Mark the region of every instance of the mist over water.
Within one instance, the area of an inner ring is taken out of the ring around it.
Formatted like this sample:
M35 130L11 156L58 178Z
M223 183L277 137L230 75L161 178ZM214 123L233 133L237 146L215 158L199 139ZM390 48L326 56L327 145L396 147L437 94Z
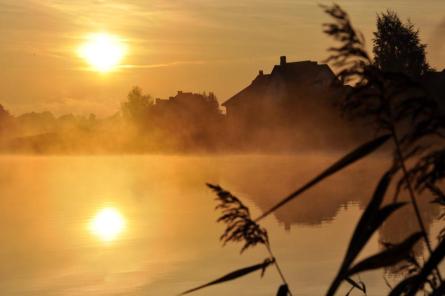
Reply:
M261 248L253 249L240 256L238 246L230 245L222 249L217 239L223 228L216 223L214 196L205 186L205 182L218 183L242 198L256 215L309 179L338 157L340 153L307 153L296 156L62 156L1 156L0 162L4 170L0 173L1 203L0 207L2 242L0 249L0 291L8 295L172 295L239 267L263 260L265 254ZM378 155L361 162L333 177L270 217L262 223L269 230L271 242L292 286L298 288L302 295L320 295L324 293L339 265L354 226L378 179L380 169L388 164L389 159ZM267 272L263 280L255 275L196 294L199 295L232 295L242 290L244 295L270 295L275 293L277 277L273 272ZM89 223L103 208L114 208L125 220L125 228L111 241L105 241L90 231ZM391 219L366 250L367 255L380 249L378 241L398 240L413 230L401 214ZM387 288L381 279L382 271L363 274L363 278L371 288L368 295L381 295ZM438 214L426 202L422 207L425 220L434 233L434 220Z
M317 5L308 1L225 1L201 0L177 1L100 1L22 0L23 4L0 2L2 63L0 125L0 296L67 296L232 295L346 296L361 295L445 295L444 271L445 245L445 145L445 71L439 62L444 60L445 31L444 4L431 0L391 4L345 1L346 9L338 5ZM426 31L428 44L422 40Z
M264 74L262 70L247 87L227 100L221 105L214 93L196 93L180 91L167 99L153 98L138 87L134 87L122 101L120 109L112 116L105 118L98 118L93 114L86 116L78 116L71 114L56 116L49 112L32 112L14 116L0 104L0 153L35 154L96 154L205 153L284 153L288 154L314 150L336 150L354 146L373 136L369 129L363 132L363 121L357 119L353 124L344 118L338 104L351 88L339 82L330 68L325 64L309 61L286 62L286 57L282 55L279 65L275 65L270 74Z

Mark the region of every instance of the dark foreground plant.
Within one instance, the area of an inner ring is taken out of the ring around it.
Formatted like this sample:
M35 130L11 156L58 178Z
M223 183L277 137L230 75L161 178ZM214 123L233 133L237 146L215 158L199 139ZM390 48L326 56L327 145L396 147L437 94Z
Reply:
M401 174L394 202L395 204L402 189L409 196L420 231L431 257L434 251L419 209L417 192L428 189L436 196L441 196L441 191L436 182L443 176L443 166L439 164L436 171L433 164L441 163L433 158L438 155L435 147L443 147L443 118L439 112L437 102L432 99L420 83L401 73L389 72L382 71L369 57L366 52L363 38L353 29L347 14L337 5L329 7L323 6L326 13L333 17L336 22L325 25L325 31L342 45L329 49L333 54L327 59L340 69L338 78L345 82L355 81L355 87L342 103L344 112L352 116L368 117L374 123L378 131L389 132L394 145L393 168ZM443 282L438 266L434 266L433 280L427 283ZM408 162L415 162L414 166L409 167ZM435 288L434 283L431 288Z
M232 272L218 279L192 289L185 291L181 295L189 293L206 287L235 279L256 271L261 270L261 276L263 276L267 267L274 265L282 281L281 285L278 289L277 295L287 296L288 295L292 296L289 286L272 251L268 237L267 230L261 226L251 218L249 209L236 197L229 192L220 187L219 185L208 184L206 185L218 195L216 199L218 203L215 209L221 211L221 215L216 221L226 224L226 228L220 239L224 245L230 242L240 242L244 244L241 250L241 254L250 247L253 247L259 244L265 246L270 257L265 259L262 263L240 269Z
M220 203L217 208L224 212L219 221L227 224L226 232L220 237L223 242L244 242L243 250L261 243L268 248L270 257L262 263L229 274L200 288L244 275L252 271L263 269L273 263L282 275L278 265L270 250L267 232L257 223L279 208L294 200L312 187L327 178L375 151L391 139L393 146L393 164L383 175L377 185L375 191L356 226L341 265L326 294L330 296L335 294L343 282L350 283L351 289L358 289L366 295L366 286L360 281L354 281L351 277L365 271L396 266L408 262L410 267L406 277L388 292L390 296L407 295L415 295L420 291L429 296L445 295L445 286L438 268L445 256L445 240L441 239L434 248L422 218L418 203L419 193L428 192L435 197L434 202L445 206L445 194L440 187L440 183L445 177L445 125L436 102L432 99L420 83L401 73L385 72L375 65L365 49L364 37L354 29L346 12L337 5L322 6L325 12L334 19L334 23L324 24L324 32L335 39L340 45L329 49L331 55L328 60L338 69L338 79L344 83L353 84L352 89L341 103L343 111L352 118L366 119L374 124L376 133L381 135L350 152L300 188L281 200L257 218L252 220L248 209L235 197L217 185L208 185L217 193ZM380 252L357 262L357 258L372 236L392 214L408 204L412 207L419 229L400 242L393 244L386 244L386 248ZM423 264L412 259L413 248L419 241L423 241L427 248L429 256ZM396 185L397 189L391 203L383 205L389 187L392 182ZM290 294L286 280L282 277L284 288L278 290L278 295ZM398 201L400 194L406 194L409 198L409 203Z
M259 225L258 221L262 219L280 207L331 175L352 164L376 150L380 147L390 138L387 134L362 145L353 151L349 153L329 167L323 172L296 191L284 199L270 210L254 220L251 217L249 209L236 197L218 185L207 184L217 195L218 204L215 209L221 210L222 214L216 221L226 223L226 228L220 239L224 245L229 242L240 242L244 244L240 252L259 244L263 245L267 248L270 258L266 258L263 263L254 265L249 267L234 271L218 279L192 289L183 292L182 295L213 285L229 281L259 270L264 271L273 262L283 282L278 291L278 295L292 295L287 282L272 252L266 229ZM342 280L346 281L351 285L351 289L357 289L366 294L366 286L360 281L354 281L351 277L355 272L342 276ZM386 207L381 210L383 219L376 223L379 225L394 211L402 205L402 203ZM385 177L384 189L380 189L377 196L381 198L373 203L378 207L372 210L377 210L381 203L385 191L388 185L391 174L388 173L387 179ZM361 242L365 239L365 244L377 227L370 232L368 238L361 238ZM360 268L367 268L366 264L365 266Z

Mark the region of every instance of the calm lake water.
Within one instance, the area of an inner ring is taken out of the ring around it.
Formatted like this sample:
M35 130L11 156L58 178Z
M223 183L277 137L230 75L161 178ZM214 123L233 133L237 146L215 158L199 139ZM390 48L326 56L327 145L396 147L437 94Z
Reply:
M218 239L224 228L216 223L214 194L204 186L205 182L217 183L243 199L251 208L255 216L301 185L341 155L315 153L298 156L75 156L64 157L2 156L0 176L0 290L2 295L64 295L68 296L111 295L174 295L218 277L235 269L261 262L267 257L266 250L260 246L240 254L241 244L222 247ZM377 156L358 163L310 191L305 195L263 221L262 225L268 229L272 247L295 295L323 295L338 269L355 224L368 200L383 168L390 164L387 158ZM191 295L275 295L280 280L275 270L271 267L261 279L258 272L235 281L205 289ZM391 219L369 244L364 255L380 250L379 241L398 241L417 229L415 223L406 219L407 208L405 213ZM361 279L366 282L370 295L384 295L388 290L381 271L361 274ZM434 234L441 225L434 221L439 214L425 201L422 208L425 219ZM102 209L112 209L116 215L105 221L97 221ZM99 222L99 230L91 229L94 222ZM394 276L389 276L389 282L395 282ZM106 227L117 227L114 232Z

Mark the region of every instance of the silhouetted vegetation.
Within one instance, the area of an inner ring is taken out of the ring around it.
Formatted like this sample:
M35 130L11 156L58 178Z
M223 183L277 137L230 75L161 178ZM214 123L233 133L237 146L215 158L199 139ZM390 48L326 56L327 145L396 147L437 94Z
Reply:
M279 201L256 219L248 219L249 223L232 223L236 221L245 221L244 215L249 212L245 206L237 207L242 210L231 211L219 219L229 225L222 237L224 241L243 242L246 247L265 241L263 229L258 223L276 210L292 201L323 180L361 159L374 152L385 143L392 142L393 154L392 164L383 174L375 189L374 193L357 223L342 263L326 294L334 296L342 283L346 281L351 285L351 289L358 289L366 294L366 285L351 279L353 275L371 270L392 267L402 264L401 268L407 270L406 277L390 290L389 295L415 295L421 291L426 295L444 295L445 287L438 266L445 256L445 240L440 236L436 245L430 238L418 205L421 192L429 191L432 201L443 206L445 202L445 195L440 186L440 182L445 176L444 118L439 110L437 102L419 82L413 79L412 66L402 69L386 69L371 59L366 51L362 35L354 29L346 12L337 5L332 6L322 6L324 10L335 21L324 25L324 32L339 42L339 46L330 48L331 55L328 59L338 70L337 76L342 82L352 84L353 88L341 103L342 110L352 118L368 118L373 125L378 136L349 153L294 192ZM415 219L419 229L397 243L385 243L385 248L380 252L357 262L357 258L373 234L397 211L408 206L412 207L413 215L405 219ZM421 264L413 255L413 247L422 241L426 247L429 257ZM219 196L223 193L238 204L242 204L239 200L217 185L211 185ZM397 24L397 18L393 12L378 17L378 23L384 27L386 17ZM391 184L396 185L397 190L389 203L383 204ZM400 201L402 194L409 197L408 202ZM282 293L280 287L278 295L288 295L288 291ZM414 37L418 44L417 33L408 36ZM412 32L412 24L405 28Z
M273 264L276 268L282 280L282 284L279 288L278 295L292 295L285 278L272 251L266 229L257 224L251 217L249 209L236 197L229 192L217 185L208 184L206 185L217 194L217 200L219 203L216 208L222 212L220 217L217 221L227 224L226 229L220 238L224 245L229 242L241 242L245 245L241 248L241 253L250 247L254 247L257 245L261 245L265 246L271 258L264 259L263 263L258 264L240 269L230 273L216 280L184 292L183 294L187 294L206 287L232 280L256 271L261 270L261 276L263 276L267 267Z
M409 20L404 25L395 11L388 11L377 16L377 30L374 34L373 47L375 65L381 70L387 72L393 72L402 73L413 78L417 78L425 74L430 68L427 62L425 53L426 45L421 43L419 37L419 32Z
M167 100L158 99L154 100L148 95L143 95L141 89L136 87L128 94L128 101L122 104L122 112L125 120L137 129L138 136L134 139L135 143L145 143L141 148L153 148L157 147L162 150L191 151L213 150L220 145L219 140L223 131L224 117L220 111L218 102L216 96L212 93L207 94L205 93L201 94L181 92Z
M0 107L0 135L4 136L5 133L9 131L12 127L13 121L13 117L1 104Z
M4 108L0 108L0 130L2 138L1 149L5 152L58 153L125 153L166 152L193 152L216 151L220 146L224 131L225 119L220 109L216 96L212 93L204 93L200 94L180 92L175 96L167 100L152 99L150 95L143 94L142 89L135 86L129 93L126 101L122 103L120 112L108 117L99 119L93 114L86 116L76 116L72 114L67 114L57 117L47 111L38 113L34 112L26 113L16 117L12 116Z
M145 95L142 93L142 89L138 87L134 87L129 93L126 102L122 103L121 111L124 118L133 122L137 125L142 129L148 127L146 123L150 119L149 115L152 108L154 104L154 101L150 95Z
M366 119L370 120L379 128L390 130L392 125L406 125L398 133L402 151L406 139L399 133L409 131L407 118L415 112L417 125L428 120L438 116L429 116L428 112L445 112L445 71L439 72L430 68L426 58L426 45L419 39L419 32L411 22L403 23L395 11L387 11L377 16L377 25L373 41L374 60L364 51L363 37L344 22L339 26L328 26L326 31L342 43L343 47L331 48L332 56L327 60L330 64L311 61L288 62L285 56L280 57L280 61L269 74L261 70L249 85L221 104L227 111L222 112L215 94L180 92L168 99L159 99L143 93L141 87L134 87L114 115L99 119L94 114L78 116L71 114L56 116L49 112L32 112L16 116L10 115L4 108L0 108L0 149L4 152L63 153L172 153L227 152L292 153L304 150L339 150L364 141L373 135L373 129L363 129ZM335 104L343 105L344 114L360 119L351 124L343 119ZM388 95L392 97L390 107L386 107ZM343 99L350 91L354 94Z

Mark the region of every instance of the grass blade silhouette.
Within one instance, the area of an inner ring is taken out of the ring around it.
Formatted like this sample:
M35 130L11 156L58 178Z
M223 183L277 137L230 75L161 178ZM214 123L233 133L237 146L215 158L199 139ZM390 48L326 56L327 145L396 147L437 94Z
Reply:
M355 260L359 253L363 248L377 229L379 228L390 215L400 208L406 205L408 203L400 202L385 206L376 212L375 211L375 216L370 219L364 219L360 221L361 223L360 227L357 227L351 240L345 260L345 263L350 264Z
M431 296L441 296L445 295L445 282L441 282L443 283L434 291L429 295Z
M356 281L349 277L346 277L345 280L355 288L359 290L365 294L366 294L366 287L364 283L360 281L360 283L357 283Z
M285 198L278 203L274 206L255 219L257 222L270 214L290 201L298 196L324 179L330 176L371 153L377 149L385 143L392 135L387 134L379 137L364 144L352 151L336 162L319 175Z
M262 263L246 267L229 273L215 280L200 286L193 288L182 293L179 295L184 295L207 287L225 282L233 280L251 273L260 270L262 270L262 274L263 276L265 270L268 266L274 262L274 259L271 259L267 258Z
M389 296L395 296L406 295L407 292L412 289L412 288L419 279L419 275L415 275L407 278L398 283L391 291L388 295Z
M357 273L380 268L394 265L403 260L406 256L412 249L415 244L422 238L422 232L416 232L403 241L403 242L385 250L379 253L364 259L349 269L349 266L345 271L343 267L332 284L328 291L327 296L333 296L337 290L343 280L348 278ZM400 288L397 289L401 290Z
M415 280L410 290L406 295L412 296L416 295L417 291L421 288L423 284L426 280L429 275L437 268L440 263L445 257L445 240L442 240L425 263Z
M286 284L284 284L280 286L277 292L276 296L288 296L289 292L288 285Z
M422 238L422 232L416 232L410 236L401 243L387 249L379 253L365 259L361 261L352 267L348 272L348 276L351 276L357 273L361 272L380 268L394 265L403 260L406 256L412 249L415 244Z
M217 194L217 199L218 203L215 209L221 210L222 214L216 221L226 223L226 228L220 239L224 245L229 242L244 242L244 245L241 250L241 253L248 248L261 244L265 246L270 256L283 283L287 288L287 295L292 296L292 293L281 269L272 251L268 237L267 230L251 219L250 211L248 207L244 205L240 199L218 185L207 183L207 186Z
M371 199L355 228L344 258L337 275L329 288L327 295L334 295L343 280L347 279L347 273L351 265L373 234L383 223L390 215L406 204L404 203L394 203L380 208L392 178L393 174L393 169L383 175L379 182Z
M377 229L389 216L395 210L404 205L403 203L393 204L395 205L389 205L381 209L380 208L390 183L391 182L392 172L388 172L382 176L368 205L362 215L355 229L348 247L343 265L349 266L361 250L366 244L372 235Z

